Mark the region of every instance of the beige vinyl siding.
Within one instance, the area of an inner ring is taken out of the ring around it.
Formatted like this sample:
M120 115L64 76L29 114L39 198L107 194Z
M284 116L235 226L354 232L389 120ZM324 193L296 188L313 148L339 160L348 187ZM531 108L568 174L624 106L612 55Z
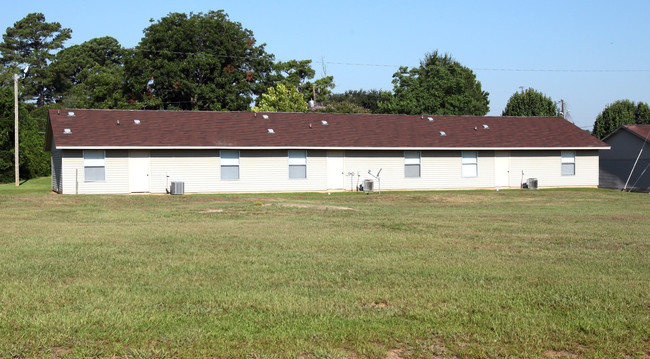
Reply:
M151 177L150 181L152 193L165 193L172 182L177 181L184 182L184 188L185 192L213 192L217 191L216 183L220 175L219 158L219 150L152 150L150 153L150 159Z
M372 179L376 181L368 172L369 169L375 176L381 168L381 189L427 189L450 188L475 188L492 187L494 183L494 168L493 151L478 151L478 177L462 178L462 168L461 151L421 151L420 177L406 177L404 171L404 151L345 151L345 173L352 171L361 175L359 183L366 179Z
M425 151L423 154L423 167L432 167L426 171L423 168L423 178L429 179L430 188L441 189L480 188L494 187L494 155L493 151L478 151L477 166L477 177L462 177L462 151ZM430 165L425 164L430 163Z
M151 193L165 193L172 181L181 181L185 183L185 192L253 192L276 191L312 191L323 190L327 184L327 171L325 151L307 151L307 179L289 179L289 169L288 154L287 150L258 151L254 150L240 150L239 155L239 180L221 180L220 175L220 150L159 150L151 152Z
M562 176L561 151L511 151L510 179L510 183L512 187L518 187L522 180L522 170L524 183L529 178L537 178L539 187L592 186L598 186L598 151L575 151L575 175L571 176Z
M106 150L105 161L105 181L91 182L84 181L84 171L83 150L62 150L62 162L63 194L98 194L103 193L110 194L129 193L128 168L128 151L124 150Z
M354 176L352 180L353 188L367 178L375 181L375 191L380 187L368 171L376 175L381 168L381 188L387 190L490 188L495 187L495 151L478 151L477 177L462 177L462 151L421 151L420 168L421 177L405 177L404 150L347 150L343 152L343 157L336 161L329 161L333 168L328 168L327 150L308 150L306 162L307 178L289 178L288 150L241 150L239 160L239 180L222 180L220 168L220 150L150 150L150 193L165 193L173 181L185 182L185 193L231 192L322 191L328 189L328 174L331 182L338 181L337 176L341 176L346 190L350 189L349 177L342 177L349 172L359 173L361 177ZM514 151L509 152L507 171L510 187L520 187L522 169L525 178L538 178L539 187L581 186L596 186L598 182L598 151L576 151L575 176L561 176L561 151ZM106 180L102 182L84 182L83 152L79 150L64 150L59 152L61 159L61 179L58 183L63 193L129 193L129 156L127 150L106 150L105 165ZM53 151L53 178L55 160L57 152Z
M241 150L240 155L240 179L235 181L219 181L217 191L232 192L289 191L313 191L324 190L327 186L327 168L326 151L313 150L307 151L306 167L307 175L305 179L289 179L289 163L287 150L273 150L269 151L259 150Z

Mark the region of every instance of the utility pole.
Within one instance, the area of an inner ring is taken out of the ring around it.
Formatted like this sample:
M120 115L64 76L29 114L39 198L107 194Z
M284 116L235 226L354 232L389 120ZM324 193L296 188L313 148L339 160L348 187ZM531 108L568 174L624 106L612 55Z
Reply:
M14 130L15 144L14 158L15 162L15 186L19 186L19 127L18 125L19 121L19 117L18 94L18 74L14 74L14 91L15 113L15 126Z
M565 105L566 105L564 100L562 99L559 101L561 105L561 114L563 118L566 118L566 109Z

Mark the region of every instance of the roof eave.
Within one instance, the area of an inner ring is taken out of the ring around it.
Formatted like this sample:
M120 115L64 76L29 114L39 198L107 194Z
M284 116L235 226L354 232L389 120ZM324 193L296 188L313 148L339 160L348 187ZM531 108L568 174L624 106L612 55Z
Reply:
M522 150L604 150L611 149L611 146L588 147L572 147L568 146L552 147L335 147L313 146L57 146L57 149L64 150L101 149L106 150L167 150L171 149L194 150L234 149L241 150L263 150L294 149L317 150L442 150L465 150L486 151L490 150L499 151Z

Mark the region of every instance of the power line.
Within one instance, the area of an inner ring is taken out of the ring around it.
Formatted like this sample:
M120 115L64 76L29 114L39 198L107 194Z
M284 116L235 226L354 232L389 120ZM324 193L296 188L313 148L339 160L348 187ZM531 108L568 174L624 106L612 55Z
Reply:
M523 68L491 68L477 67L471 69L475 71L513 72L545 72L568 73L627 73L650 72L650 69L545 69ZM213 57L240 59L245 59L245 57L229 55L222 55L197 52L185 52L162 50L155 50L132 48L123 48L129 50L143 52L163 53L177 55L199 55ZM384 64L361 63L334 61L324 61L312 61L314 64L329 65L359 66L360 67L389 67L394 68L405 67L404 65Z
M632 72L650 72L650 69L535 69L513 68L472 68L476 71L487 71L510 72L577 72L575 73L583 72L588 73L607 72L611 73ZM376 64L362 63L337 62L327 61L326 64L354 66L379 67L402 67L403 65ZM317 64L321 62L313 62Z

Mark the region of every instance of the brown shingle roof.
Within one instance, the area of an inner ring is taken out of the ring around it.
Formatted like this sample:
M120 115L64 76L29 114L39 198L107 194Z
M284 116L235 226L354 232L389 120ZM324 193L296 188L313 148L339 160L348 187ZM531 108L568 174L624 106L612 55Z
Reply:
M624 125L625 128L634 133L643 139L647 139L650 138L650 125Z
M510 117L442 116L308 113L200 112L175 111L85 110L49 110L48 130L58 148L89 148L93 147L116 148L229 148L386 148L443 149L474 148L609 148L607 145L564 119L551 117Z

